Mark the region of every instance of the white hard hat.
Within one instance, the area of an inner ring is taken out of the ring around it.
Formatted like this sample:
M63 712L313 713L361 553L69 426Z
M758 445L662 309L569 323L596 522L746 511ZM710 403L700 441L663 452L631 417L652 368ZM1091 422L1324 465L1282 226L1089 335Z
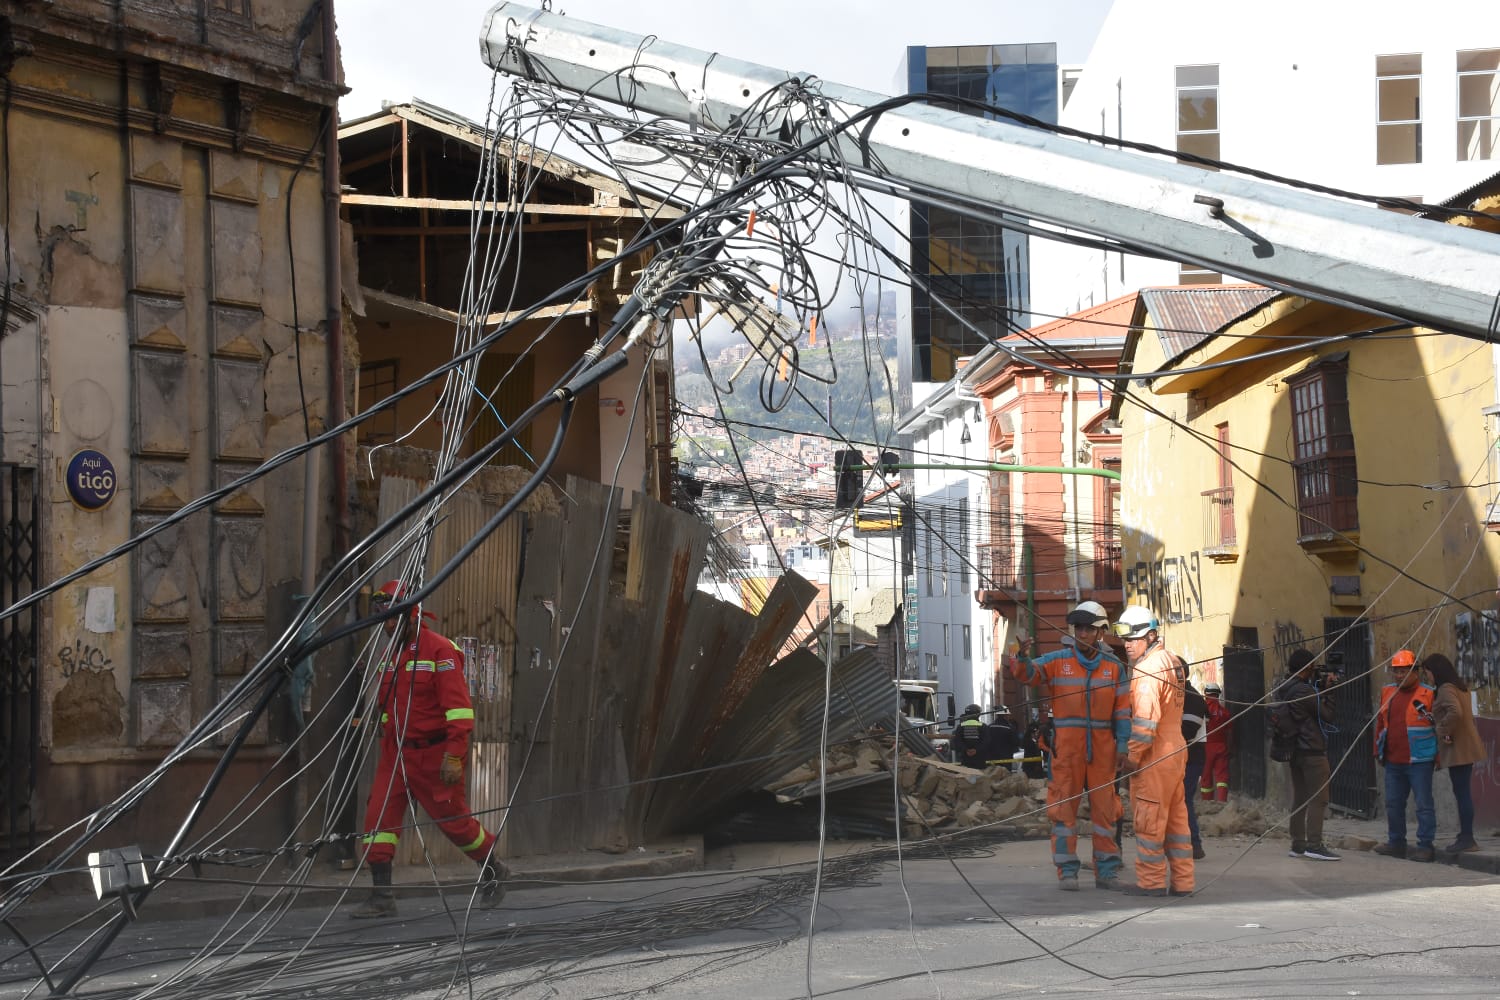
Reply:
M1124 638L1142 638L1150 631L1159 630L1160 624L1153 612L1144 606L1134 605L1125 608L1113 627L1114 634Z
M1068 625L1085 625L1097 627L1107 627L1109 623L1107 612L1102 605L1094 601L1084 601L1075 607L1065 618Z

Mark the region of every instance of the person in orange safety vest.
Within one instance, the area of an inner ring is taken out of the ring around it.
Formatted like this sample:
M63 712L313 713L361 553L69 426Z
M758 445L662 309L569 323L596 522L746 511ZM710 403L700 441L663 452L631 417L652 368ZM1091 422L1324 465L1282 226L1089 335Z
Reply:
M370 897L349 915L357 919L395 916L397 910L391 885L393 861L410 800L415 799L449 839L480 866L481 906L495 906L502 896L506 868L491 856L497 839L472 815L466 800L464 772L475 717L465 677L463 652L450 640L426 625L419 605L408 615L397 614L383 621L384 633L395 640L395 655L381 664L379 692L380 732L379 756L369 795L364 824L365 863L371 871L373 887ZM371 611L377 615L405 597L405 587L398 581L389 581L371 599Z
M1088 795L1096 888L1122 890L1120 850L1114 829L1122 806L1114 786L1118 761L1123 759L1129 730L1129 689L1124 666L1099 642L1110 622L1103 606L1086 600L1069 613L1066 620L1073 630L1074 644L1036 659L1012 658L1011 671L1021 683L1046 691L1052 712L1051 761L1046 810L1052 824L1051 847L1060 889L1076 892L1081 863L1077 853L1077 822L1081 798Z
M1124 886L1124 894L1141 896L1188 896L1195 887L1193 849L1185 799L1186 744L1181 730L1185 694L1176 656L1161 641L1158 620L1150 609L1135 604L1124 610L1112 630L1124 640L1131 671L1131 726L1127 750L1134 828L1137 841L1137 884Z
M1385 798L1388 826L1388 839L1375 847L1375 853L1422 862L1433 862L1436 830L1433 778L1438 752L1433 713L1435 691L1424 682L1413 651L1401 648L1393 655L1387 668L1391 681L1383 687L1375 721L1374 746L1376 761L1384 766ZM1415 847L1408 852L1406 818L1408 797L1415 798L1417 826Z

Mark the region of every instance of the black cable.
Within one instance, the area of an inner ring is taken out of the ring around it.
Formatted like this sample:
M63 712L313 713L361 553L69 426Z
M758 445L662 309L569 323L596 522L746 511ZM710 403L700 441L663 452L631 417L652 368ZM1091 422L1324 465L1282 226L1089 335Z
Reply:
M295 243L292 230L293 199L296 182L319 146L336 114L335 109L327 109L323 115L323 121L314 140L304 153L294 169L287 188L284 221L289 265L290 299L298 391L302 410L305 442L311 438L310 414L303 375L301 326L298 305L297 276L295 261Z

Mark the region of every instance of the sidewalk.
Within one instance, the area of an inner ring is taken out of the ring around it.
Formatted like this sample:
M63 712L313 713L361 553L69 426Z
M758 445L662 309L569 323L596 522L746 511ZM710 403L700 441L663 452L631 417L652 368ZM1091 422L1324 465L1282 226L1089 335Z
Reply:
M223 917L236 911L252 912L268 904L298 908L324 908L362 899L369 889L368 873L320 864L314 868L304 885L295 888L284 886L289 870L273 868L268 871L206 866L201 879L188 870L156 886L139 911L139 922ZM507 893L562 883L590 883L700 871L705 867L702 836L688 835L630 849L620 854L592 851L504 859L511 873L505 884ZM29 934L60 928L99 905L86 878L65 876L38 890L10 917ZM401 898L416 900L473 887L477 869L471 864L454 864L432 869L398 865L392 879ZM250 885L258 877L263 885Z
M1385 817L1365 820L1330 813L1325 821L1324 840L1331 847L1348 851L1371 851L1388 837ZM1500 830L1476 826L1475 839L1479 846L1479 851L1451 854L1442 851L1442 845L1453 840L1454 830L1440 831L1437 845L1436 862L1454 864L1467 869L1493 875L1500 875ZM1408 845L1413 844L1414 824L1409 816L1408 821Z

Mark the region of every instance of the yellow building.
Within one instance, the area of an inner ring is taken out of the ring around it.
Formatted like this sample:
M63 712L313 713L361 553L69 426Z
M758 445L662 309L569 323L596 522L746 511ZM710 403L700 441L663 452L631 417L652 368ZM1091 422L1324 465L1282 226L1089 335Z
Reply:
M1476 692L1481 731L1491 749L1500 738L1500 632L1495 623L1500 569L1495 348L1474 339L1401 326L1382 318L1285 294L1271 298L1205 337L1187 338L1147 326L1132 333L1125 364L1158 377L1132 385L1116 402L1122 426L1122 541L1125 602L1149 605L1162 620L1166 644L1189 660L1200 679L1221 681L1237 709L1253 704L1284 674L1290 652L1303 645L1344 672L1337 734L1330 742L1334 804L1373 816L1377 803L1370 723L1390 654L1403 647L1450 656ZM1239 718L1232 787L1255 796L1281 780L1281 769L1266 767L1263 718L1253 707ZM1500 789L1475 787L1481 822L1500 817ZM1465 194L1465 205L1495 212L1499 182Z

